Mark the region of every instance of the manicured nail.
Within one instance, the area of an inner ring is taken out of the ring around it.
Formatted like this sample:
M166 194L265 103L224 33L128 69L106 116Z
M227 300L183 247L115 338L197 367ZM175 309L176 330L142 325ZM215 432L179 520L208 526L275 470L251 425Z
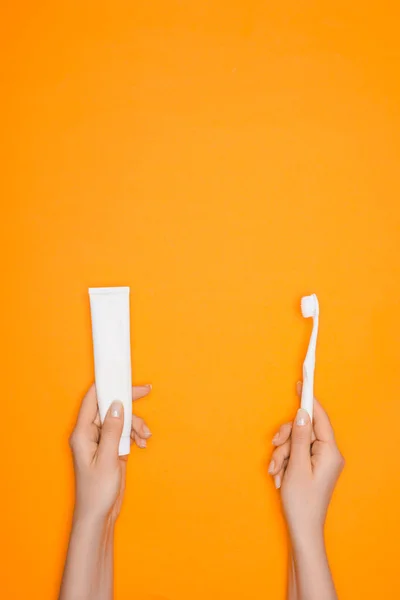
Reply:
M275 445L277 445L279 439L280 433L278 433L280 432L276 433L272 440L272 444Z
M115 418L120 418L122 413L123 407L122 403L118 401L114 401L111 406L111 416Z
M296 416L296 425L302 427L300 426L305 426L309 421L309 416L306 410L302 409L299 409Z
M278 475L276 475L274 479L276 489L279 489L281 486L281 477Z
M273 474L275 467L275 461L273 460L271 460L268 470L269 475L270 474Z
M152 434L148 427L145 425L144 424L142 428L143 434L146 438L152 437L151 436Z
M138 445L139 447L143 449L147 447L147 443L146 440L140 439L139 438Z

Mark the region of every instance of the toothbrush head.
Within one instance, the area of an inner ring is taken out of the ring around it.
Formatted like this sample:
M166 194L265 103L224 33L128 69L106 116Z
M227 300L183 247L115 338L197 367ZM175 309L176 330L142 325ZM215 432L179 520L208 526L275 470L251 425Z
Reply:
M316 318L319 314L319 305L317 296L314 294L308 296L304 296L301 300L301 311L304 318L311 318L309 317Z

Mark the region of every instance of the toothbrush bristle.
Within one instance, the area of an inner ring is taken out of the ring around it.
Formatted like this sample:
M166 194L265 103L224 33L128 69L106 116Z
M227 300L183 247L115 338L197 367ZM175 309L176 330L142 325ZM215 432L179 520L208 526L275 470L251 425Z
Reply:
M301 311L304 318L316 317L319 313L319 306L317 296L314 294L308 296L304 296L301 300Z

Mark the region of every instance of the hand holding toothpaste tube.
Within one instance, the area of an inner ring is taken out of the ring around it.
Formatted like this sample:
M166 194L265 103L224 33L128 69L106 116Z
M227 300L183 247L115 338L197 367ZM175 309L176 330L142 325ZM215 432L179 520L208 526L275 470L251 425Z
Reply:
M125 485L126 467L128 455L118 456L118 450L124 423L124 405L117 400L112 403L106 415L102 426L100 418L95 386L93 384L83 400L75 428L70 438L74 461L76 484L75 516L79 518L89 516L93 519L102 519L110 517L113 521L118 517L122 502ZM135 443L140 448L145 448L151 433L145 422L139 417L132 415L132 423L130 435L131 443ZM151 389L150 385L133 387L132 392L132 399L136 400L147 396Z
M89 600L112 600L113 594L114 527L120 511L124 495L127 459L126 447L121 457L121 435L127 420L124 410L128 403L114 400L101 420L96 391L96 387L92 385L82 402L75 427L70 439L74 462L75 480L75 509L59 600L75 600L80 597ZM151 433L144 421L134 415L129 414L129 422L132 416L132 423L130 431L130 444L134 443L141 448L145 448ZM132 388L132 399L136 400L149 394L151 386L147 385Z

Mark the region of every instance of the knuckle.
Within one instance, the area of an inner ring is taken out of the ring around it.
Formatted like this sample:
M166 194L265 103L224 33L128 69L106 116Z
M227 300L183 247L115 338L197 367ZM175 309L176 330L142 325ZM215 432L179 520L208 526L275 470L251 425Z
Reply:
M112 436L115 430L115 427L112 426L113 424L105 422L103 426L101 431L101 435L104 439L105 436L106 438Z
M281 434L286 434L286 435L290 432L292 425L290 422L289 423L285 423L281 425L279 430Z
M109 438L110 437L114 437L122 428L122 424L118 419L114 419L112 420L105 420L102 428L101 435L103 437Z
M332 448L332 458L338 469L341 470L344 468L345 464L345 460L342 454L338 448L335 444Z
M296 445L299 444L303 444L307 441L311 442L311 436L308 428L306 427L300 427L302 428L297 428L296 434L292 437L292 444Z
M75 451L81 444L82 440L82 436L78 429L75 429L72 433L69 438L69 445L72 451Z
M275 462L275 464L280 464L281 460L281 453L279 452L279 448L272 453L272 458Z
M290 448L291 444L288 442L287 442L279 448L277 449L277 453L278 453L280 458L283 460L289 456L290 454Z

